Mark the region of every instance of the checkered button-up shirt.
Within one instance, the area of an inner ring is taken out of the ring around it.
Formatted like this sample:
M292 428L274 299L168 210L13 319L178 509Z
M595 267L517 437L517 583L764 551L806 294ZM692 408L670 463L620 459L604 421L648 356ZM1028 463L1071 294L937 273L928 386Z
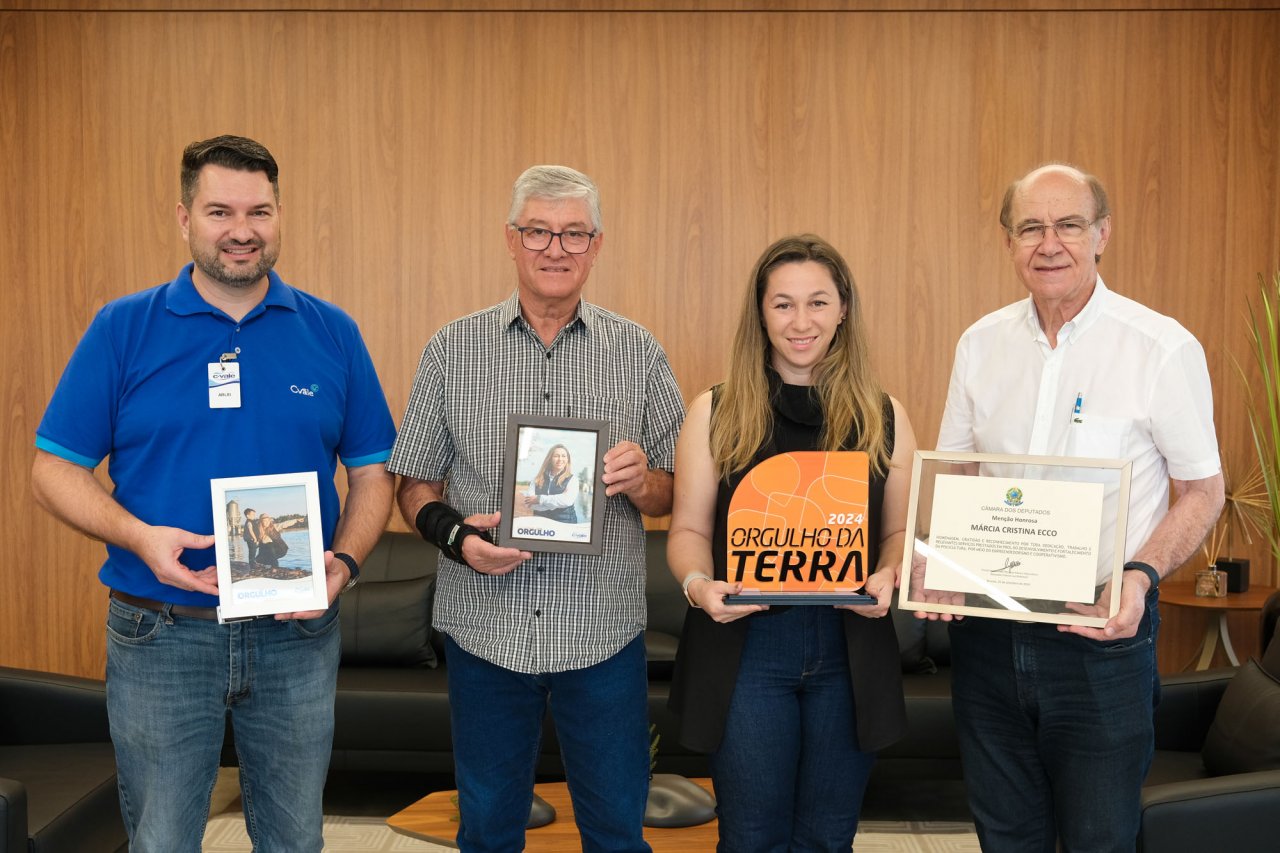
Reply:
M446 500L465 516L499 510L506 423L509 413L608 420L610 445L629 439L645 450L650 468L673 470L675 443L684 412L682 399L663 350L644 327L581 300L576 316L547 347L521 316L517 294L504 302L448 324L433 337L424 350L388 469L423 481L446 481ZM441 555L433 624L471 653L511 670L526 673L557 672L589 666L610 657L643 631L646 623L644 534L641 515L624 495L605 499L602 555L536 553L509 574L489 577Z

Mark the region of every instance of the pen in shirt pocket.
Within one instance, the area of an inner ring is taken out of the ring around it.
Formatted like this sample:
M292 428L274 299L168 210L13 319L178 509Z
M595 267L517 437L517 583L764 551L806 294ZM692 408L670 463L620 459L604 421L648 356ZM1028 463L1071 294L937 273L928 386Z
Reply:
M1083 424L1082 412L1083 404L1083 393L1078 391L1072 411L1071 423L1076 424Z

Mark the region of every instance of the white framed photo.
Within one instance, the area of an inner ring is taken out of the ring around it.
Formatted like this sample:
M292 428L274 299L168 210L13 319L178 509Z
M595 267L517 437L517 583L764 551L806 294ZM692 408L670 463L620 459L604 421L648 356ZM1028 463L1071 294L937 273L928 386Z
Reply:
M219 587L219 619L223 622L263 615L327 609L328 603L317 473L311 472L211 479L216 561Z

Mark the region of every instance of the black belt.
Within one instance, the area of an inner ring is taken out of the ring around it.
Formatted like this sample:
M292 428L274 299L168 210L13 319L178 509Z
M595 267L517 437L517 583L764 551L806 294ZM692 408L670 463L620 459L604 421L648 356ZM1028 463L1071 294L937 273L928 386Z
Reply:
M156 612L163 612L167 607L172 615L209 621L217 621L216 608L208 607L199 607L170 603L131 595L117 590L111 590L110 597L125 604Z

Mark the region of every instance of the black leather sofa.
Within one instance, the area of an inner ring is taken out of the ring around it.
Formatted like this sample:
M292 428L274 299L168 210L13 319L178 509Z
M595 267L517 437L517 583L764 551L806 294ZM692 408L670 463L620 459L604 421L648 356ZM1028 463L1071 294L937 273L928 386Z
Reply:
M1156 754L1143 791L1143 811L1139 849L1156 853L1197 853L1208 850L1262 851L1280 849L1277 825L1280 803L1280 643L1275 631L1280 606L1279 592L1263 606L1260 622L1260 648L1264 650L1263 659L1250 661L1245 666L1166 676L1161 679L1161 700L1156 712ZM1221 769L1224 752L1236 754L1229 760L1267 769L1240 769L1212 774L1206 765Z
M429 628L437 551L413 534L386 533L364 565L362 580L342 601L343 663L339 670L333 770L451 774L452 764L447 687L439 638ZM0 667L0 853L91 853L124 850L125 834L120 819L102 681ZM1225 837L1240 851L1274 848L1274 816L1280 813L1280 769L1210 776L1200 752L1228 687L1240 671L1229 669L1165 676L1156 721L1157 755L1144 792L1141 849L1171 853L1219 849ZM869 785L864 813L869 818L916 820L964 819L963 780L950 701L949 650L945 626L894 613L903 661L909 735L882 753ZM648 569L650 716L659 738L655 771L697 776L707 774L706 757L684 750L674 739L675 720L666 707L672 663L686 604L665 562L666 532L652 531L648 535ZM1264 666L1280 693L1280 642L1272 639L1280 604L1280 593L1262 611ZM542 742L539 771L547 775L562 773L554 733L548 725ZM1280 732L1274 719L1258 728L1259 740Z
M406 771L447 774L453 771L446 674L441 639L429 626L438 551L414 534L386 532L363 565L360 583L342 598L343 660L338 674L332 771ZM674 721L666 706L671 669L685 606L681 591L665 567L665 532L650 532L649 539L648 631L646 637L650 676L650 715L659 739L656 771L706 776L706 758L679 748L674 736ZM554 731L549 722L544 729L538 772L549 775L563 773Z
M436 551L414 534L386 533L363 567L361 583L344 597L342 612L344 659L339 671L333 768L339 770L405 771L447 774L452 772L448 699L442 648L429 626ZM1143 820L1145 849L1166 851L1214 849L1187 841L1222 832L1223 818L1203 816L1219 809L1240 827L1257 825L1260 815L1280 814L1280 770L1232 777L1211 777L1199 754L1219 701L1235 670L1165 676L1157 721L1157 755L1147 784ZM868 788L863 815L873 819L967 820L959 750L950 701L949 641L945 624L917 621L908 614L893 612L901 649L909 735L881 753ZM705 756L685 750L675 739L675 717L666 709L671 671L686 604L666 565L666 531L647 533L649 631L645 632L650 674L649 710L658 740L654 772L701 776L709 773ZM549 725L544 730L538 772L550 775L562 773L554 732ZM1263 614L1274 625L1279 598Z
M120 815L114 759L109 738L104 686L102 681L0 667L0 853L112 853L127 847L127 837Z
M338 677L335 741L331 768L341 771L400 771L452 773L452 763L446 677L440 640L430 630L431 593L438 553L414 534L388 532L363 565L361 581L342 601L343 661ZM896 616L903 647L910 735L880 755L869 796L903 819L963 819L963 806L939 810L939 803L963 802L958 750L950 710L946 630L941 624L920 625L909 617ZM654 772L704 776L708 773L706 757L680 747L675 737L675 717L666 709L672 665L687 604L666 565L666 531L649 531L647 537L649 631L645 632L650 676L649 714L658 739ZM538 772L550 775L562 772L554 730L547 724L541 748Z

